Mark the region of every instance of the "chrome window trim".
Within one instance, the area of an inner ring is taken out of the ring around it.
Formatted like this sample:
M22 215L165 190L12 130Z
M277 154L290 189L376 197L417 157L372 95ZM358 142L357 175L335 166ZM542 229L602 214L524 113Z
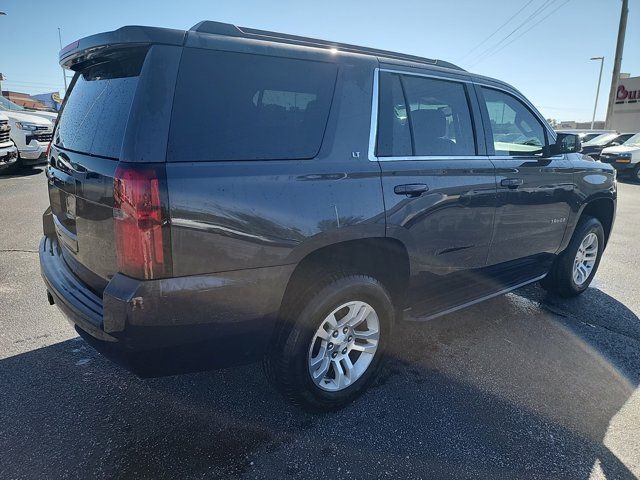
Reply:
M504 160L523 159L527 158L534 159L548 158L553 159L565 158L562 154L549 157L527 156L471 155L449 156L401 156L381 157L375 156L375 150L377 137L379 92L379 78L380 72L437 79L444 81L449 81L489 88L504 92L523 102L535 117L541 122L551 139L555 140L557 137L556 132L551 129L546 121L532 104L523 96L516 91L508 88L480 82L476 82L471 79L458 78L393 69L376 67L374 70L369 140L368 151L368 161L421 161L464 160L475 159ZM473 113L469 104L470 115Z
M376 67L374 70L373 85L372 99L370 129L368 152L368 157L369 161L378 161L378 159L375 155L375 149L377 137L378 110L379 96L379 74L380 68Z
M564 154L557 155L546 157L538 156L532 155L534 156L507 156L493 155L488 157L490 161L499 160L560 160L565 158Z
M380 72L399 74L409 76L413 76L431 78L444 81L449 81L467 84L472 84L472 80L453 78L440 75L425 74L400 70L375 67L374 71L371 118L369 141L368 156L369 161L379 161L383 162L390 161L424 161L463 160L469 160L470 158L487 159L487 155L478 155L440 156L401 156L381 157L375 156L375 151L377 136L377 128L379 96L379 76ZM469 114L472 115L472 110L469 104Z

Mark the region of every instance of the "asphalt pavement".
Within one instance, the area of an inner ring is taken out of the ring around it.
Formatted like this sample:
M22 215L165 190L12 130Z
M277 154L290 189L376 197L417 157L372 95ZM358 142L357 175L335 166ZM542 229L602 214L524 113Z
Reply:
M285 403L266 381L258 364L211 372L142 380L108 361L80 340L57 308L48 305L39 271L37 249L41 234L41 215L48 204L45 178L41 168L10 177L0 177L0 479L87 478L243 478L340 479L379 478L412 479L514 478L623 479L640 477L640 258L637 247L640 236L640 185L620 182L618 213L613 235L592 287L580 297L569 301L550 296L535 285L427 323L403 325L395 331L392 358L377 383L352 405L335 414L311 415Z

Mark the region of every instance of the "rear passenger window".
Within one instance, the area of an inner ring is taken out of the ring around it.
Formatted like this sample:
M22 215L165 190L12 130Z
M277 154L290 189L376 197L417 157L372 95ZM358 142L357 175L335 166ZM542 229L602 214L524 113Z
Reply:
M378 124L378 156L472 156L476 154L473 126L464 84L457 82L407 75L400 75L383 72L380 76L380 92Z
M511 95L492 89L482 87L483 93L490 122L496 156L526 156L542 154L546 141L544 129L541 123L523 103Z
M167 155L169 161L251 160L272 159L307 159L316 156L320 148L330 109L337 72L337 66L329 63L219 51L186 48L183 54L176 88Z

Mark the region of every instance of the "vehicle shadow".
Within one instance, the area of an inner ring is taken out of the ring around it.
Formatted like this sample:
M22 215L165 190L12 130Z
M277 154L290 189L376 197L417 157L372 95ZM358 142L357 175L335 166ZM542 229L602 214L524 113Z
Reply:
M361 398L340 412L322 415L306 413L285 403L267 384L258 365L218 371L142 380L111 364L78 338L0 360L0 478L223 478L249 476L253 478L501 478L589 478L596 469L606 478L636 478L623 461L626 447L639 441L630 430L612 432L640 381L640 323L635 313L598 289L591 289L578 299L560 302L535 287L529 288L424 324L400 324L396 329L388 363L375 385Z
M0 171L0 180L4 178L29 177L28 176L38 175L44 171L44 168L30 167L23 167L18 170L10 174L4 174Z

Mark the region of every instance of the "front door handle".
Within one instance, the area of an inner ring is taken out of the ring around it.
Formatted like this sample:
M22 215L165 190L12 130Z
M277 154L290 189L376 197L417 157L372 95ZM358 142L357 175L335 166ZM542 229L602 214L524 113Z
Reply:
M501 185L505 187L507 187L511 189L515 189L522 185L523 184L523 180L519 178L507 178L502 180L501 181Z
M428 186L425 184L405 184L403 185L398 185L394 187L394 193L398 195L405 195L411 197L417 197L428 191Z

